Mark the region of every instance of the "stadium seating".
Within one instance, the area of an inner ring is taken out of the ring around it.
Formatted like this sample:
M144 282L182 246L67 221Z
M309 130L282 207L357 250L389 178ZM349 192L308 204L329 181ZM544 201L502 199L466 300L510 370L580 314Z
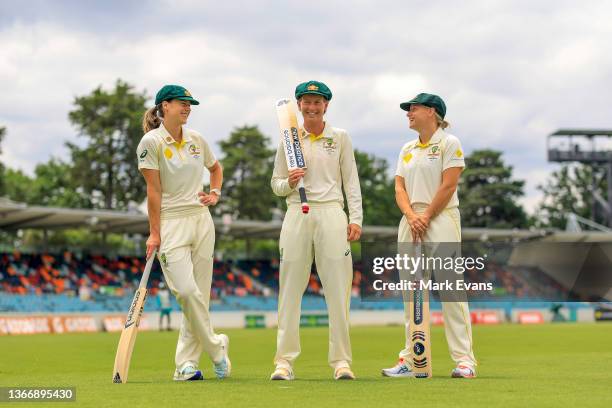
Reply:
M140 280L144 259L137 257L109 257L92 254L76 254L66 251L60 254L23 254L15 250L13 253L0 253L0 312L83 312L112 311L123 312L128 309L132 295ZM279 265L278 259L265 260L214 261L211 295L211 309L220 311L231 310L245 310L276 311L278 306L277 300ZM548 276L533 268L505 268L490 262L485 271L466 271L466 277L473 282L492 282L495 288L492 294L478 294L474 299L493 300L511 302L516 299L526 300L542 298L542 294L548 294L550 298L563 298L563 289ZM402 309L401 298L382 299L369 297L371 293L362 290L368 280L361 274L362 266L356 262L351 303L351 308L371 310ZM303 310L325 310L322 287L314 266L302 304ZM162 276L159 264L155 263L149 282L151 296L155 295ZM156 302L147 302L147 309L156 309ZM178 311L178 306L174 300L174 308Z

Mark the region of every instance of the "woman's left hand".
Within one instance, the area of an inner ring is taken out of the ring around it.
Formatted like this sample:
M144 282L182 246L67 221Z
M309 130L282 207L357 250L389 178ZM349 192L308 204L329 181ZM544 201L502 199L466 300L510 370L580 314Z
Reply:
M431 221L431 217L426 211L425 213L419 214L417 215L423 225L427 228L429 227L430 219Z
M431 217L427 212L419 214L416 214L416 222L421 226L422 230L418 235L419 235L419 239L421 239L422 240L426 232L426 231L429 227L429 225Z
M352 242L353 241L359 240L362 230L360 226L352 223L348 225L347 230L347 237L348 241Z
M217 204L219 199L218 195L214 193L210 193L200 192L198 194L200 203L205 206L213 206Z

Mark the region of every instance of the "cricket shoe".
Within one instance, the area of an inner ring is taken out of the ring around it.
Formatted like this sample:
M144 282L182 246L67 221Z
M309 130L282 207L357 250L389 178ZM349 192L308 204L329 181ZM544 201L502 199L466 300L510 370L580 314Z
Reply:
M467 366L463 365L458 365L457 367L452 370L451 375L452 378L474 378L477 376L476 375L475 371L471 368Z
M279 380L290 381L295 379L294 373L293 373L292 369L284 367L277 367L270 377L270 380Z
M221 338L223 355L223 359L218 363L214 363L214 370L215 374L218 379L222 379L230 376L231 370L231 363L229 357L229 340L228 336L224 334L220 334L219 337Z
M401 357L398 362L394 367L382 369L382 375L388 377L414 377L414 374L410 368L405 364L405 360Z
M192 381L203 380L203 376L201 371L196 369L194 365L190 364L185 366L180 370L175 370L174 378L173 376L174 381Z
M349 367L340 367L335 370L334 375L334 379L337 380L352 380L356 379L354 374Z

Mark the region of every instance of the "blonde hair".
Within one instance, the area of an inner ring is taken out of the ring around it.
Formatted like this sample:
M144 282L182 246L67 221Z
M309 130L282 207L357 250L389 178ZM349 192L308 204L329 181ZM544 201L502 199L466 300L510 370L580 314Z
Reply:
M143 118L142 127L145 134L152 130L158 128L161 124L163 116L163 112L161 103L149 109L144 113Z
M436 117L438 126L442 128L443 129L445 129L450 126L450 123L442 118L436 111Z

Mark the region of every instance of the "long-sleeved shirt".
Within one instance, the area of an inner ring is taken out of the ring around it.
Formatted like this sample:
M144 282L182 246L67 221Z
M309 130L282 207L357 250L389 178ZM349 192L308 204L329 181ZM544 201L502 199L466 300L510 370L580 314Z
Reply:
M351 139L345 130L332 127L326 123L323 133L318 136L310 135L304 128L300 129L301 140L307 168L304 181L308 201L314 203L322 203L337 202L344 206L343 189L346 196L349 215L349 222L361 226L363 218L361 193L357 169ZM299 192L295 189L290 187L288 180L288 169L283 146L279 143L276 156L271 184L273 190L276 195L287 198L287 205L300 203Z

